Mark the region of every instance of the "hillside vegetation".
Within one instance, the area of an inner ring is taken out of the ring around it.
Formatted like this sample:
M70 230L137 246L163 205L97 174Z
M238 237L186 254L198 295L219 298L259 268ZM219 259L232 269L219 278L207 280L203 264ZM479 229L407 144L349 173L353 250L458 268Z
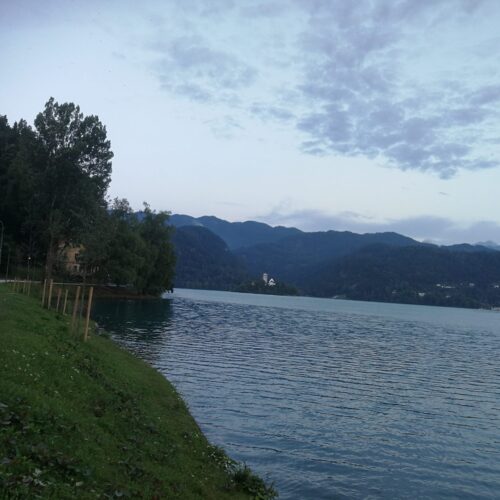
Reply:
M195 225L176 228L172 236L172 240L176 257L176 274L175 283L177 287L186 288L213 289L233 289L244 281L248 276L244 265L235 255L231 253L226 244L222 239L204 227Z
M396 233L356 234L348 231L302 232L288 233L270 226L264 231L259 223L260 235L267 235L266 242L251 239L254 229L250 223L233 223L217 220L213 230L219 232L218 236L210 232L204 224L213 221L211 217L190 218L186 216L172 216L172 221L176 221L178 233L203 233L203 244L194 245L191 240L175 241L176 250L180 250L176 281L184 286L232 290L259 293L303 294L324 297L339 297L351 299L484 308L500 306L500 251L481 245L460 244L441 247L430 244L425 244ZM247 245L230 251L224 244L224 234L231 240L247 241ZM280 285L271 289L264 286L261 278L264 271ZM241 282L245 274L249 277Z
M274 492L246 468L229 460L222 450L208 443L175 390L161 375L149 366L115 345L111 340L95 335L86 344L70 334L67 318L41 308L36 300L13 292L4 285L0 285L0 444L0 498L47 498L60 499L83 498L141 498L218 499L273 498Z

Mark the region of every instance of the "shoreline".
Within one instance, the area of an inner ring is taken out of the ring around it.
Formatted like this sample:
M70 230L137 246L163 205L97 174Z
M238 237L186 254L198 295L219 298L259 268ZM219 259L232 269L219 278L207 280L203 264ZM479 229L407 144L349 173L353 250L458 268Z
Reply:
M0 412L2 419L0 447L4 459L0 467L0 496L56 498L98 498L108 496L159 498L252 498L259 494L264 498L275 498L275 491L246 467L230 459L221 448L210 444L191 415L185 403L170 382L156 370L103 335L97 334L93 324L90 341L85 342L69 330L70 318L42 308L35 299L13 292L5 285L0 285L0 328L2 340L0 371Z

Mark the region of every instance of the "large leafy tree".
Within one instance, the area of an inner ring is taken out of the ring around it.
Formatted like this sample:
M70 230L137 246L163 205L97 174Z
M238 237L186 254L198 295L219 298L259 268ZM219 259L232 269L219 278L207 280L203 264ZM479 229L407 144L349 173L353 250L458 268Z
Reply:
M139 226L139 232L145 247L145 257L137 275L135 287L140 293L157 295L166 290L172 290L175 264L175 256L171 240L171 228L167 224L170 214L164 211L156 212L150 209L149 205L145 203L141 222Z
M83 263L87 268L96 269L94 279L118 285L127 285L132 287L139 293L149 295L160 295L163 291L172 289L175 262L175 258L171 241L171 228L167 224L169 212L154 212L146 203L143 211L139 213L134 213L126 199L115 199L110 207L106 218L100 221L101 225L96 226L91 238L85 242L85 250L82 255Z
M83 116L79 107L72 103L59 104L52 97L46 104L44 110L35 118L35 130L42 149L42 160L36 163L37 189L35 197L37 219L35 225L41 232L38 237L46 249L46 275L51 276L57 249L64 242L80 243L94 224L100 212L106 205L105 196L110 181L112 153L105 126L100 122L97 116Z
M100 220L91 234L91 238L85 242L85 250L82 254L85 266L97 269L95 276L99 281L121 285L132 285L136 283L139 271L145 258L145 245L139 233L139 222L126 199L115 199L109 208L106 218Z
M0 219L5 224L7 244L15 254L28 254L33 255L36 248L36 236L33 222L36 211L35 202L37 191L36 187L37 179L37 165L41 158L41 149L36 133L23 119L10 127L5 117L0 116Z

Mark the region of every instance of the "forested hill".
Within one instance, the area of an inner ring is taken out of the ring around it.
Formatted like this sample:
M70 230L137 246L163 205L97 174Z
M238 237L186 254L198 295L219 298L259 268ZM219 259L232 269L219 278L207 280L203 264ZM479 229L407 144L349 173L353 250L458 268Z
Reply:
M301 282L303 293L325 297L343 297L352 299L467 307L483 307L500 306L500 251L458 251L454 248L430 246L419 246L393 247L385 245L375 245L338 259L332 259L316 267Z
M266 224L253 221L239 222L229 222L213 216L205 216L196 218L186 215L175 214L170 217L170 222L174 227L193 226L197 226L206 228L224 240L227 245L231 250L263 243L270 243L278 241L286 237L303 233L298 229L279 226L273 227Z
M183 288L220 289L234 289L247 279L246 269L236 256L232 254L223 240L206 228L199 226L186 226L176 228L173 233L172 240L176 257L176 267L175 286Z
M258 223L231 223L210 217L195 218L176 215L170 220L178 225L173 240L178 257L176 286L236 290L244 279L258 280L265 271L278 282L297 287L302 294L326 297L338 296L353 299L474 307L500 307L500 254L489 242L488 246L461 244L444 247L422 243L397 233L356 234L349 232L330 231L307 233L291 228L291 232ZM239 244L246 241L248 245L231 250L225 236L234 243L238 237ZM220 234L216 235L203 224L214 220ZM270 238L265 242L253 240L254 228L258 229L261 238Z
M285 280L295 284L299 284L312 267L329 260L353 253L363 247L377 243L383 243L390 246L422 245L420 243L410 238L392 232L367 234L357 234L350 232L329 231L321 232L303 233L285 238L275 243L261 244L236 250L235 252L245 263L251 274L258 274L260 270L266 269Z

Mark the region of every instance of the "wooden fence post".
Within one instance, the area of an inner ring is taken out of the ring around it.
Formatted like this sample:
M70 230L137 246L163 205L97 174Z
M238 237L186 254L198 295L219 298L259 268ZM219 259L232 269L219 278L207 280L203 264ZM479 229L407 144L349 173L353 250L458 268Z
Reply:
M49 287L47 303L47 308L50 309L51 305L52 294L53 286L53 279L51 279L49 283Z
M66 315L66 311L68 295L68 289L66 289L65 292L63 307L62 315Z
M86 318L84 334L84 341L87 341L88 337L89 323L92 304L93 294L93 287L90 287L89 293L88 296L88 300Z
M76 294L75 299L73 306L73 311L72 316L71 327L73 330L75 322L78 308L78 304L80 293L80 286L77 286L76 290Z
M43 287L42 292L42 297L41 301L42 303L42 307L44 307L45 303L46 289L47 283L47 279L44 279Z
M60 304L61 296L62 291L60 287L58 290L56 305L56 312L59 312L59 308Z

